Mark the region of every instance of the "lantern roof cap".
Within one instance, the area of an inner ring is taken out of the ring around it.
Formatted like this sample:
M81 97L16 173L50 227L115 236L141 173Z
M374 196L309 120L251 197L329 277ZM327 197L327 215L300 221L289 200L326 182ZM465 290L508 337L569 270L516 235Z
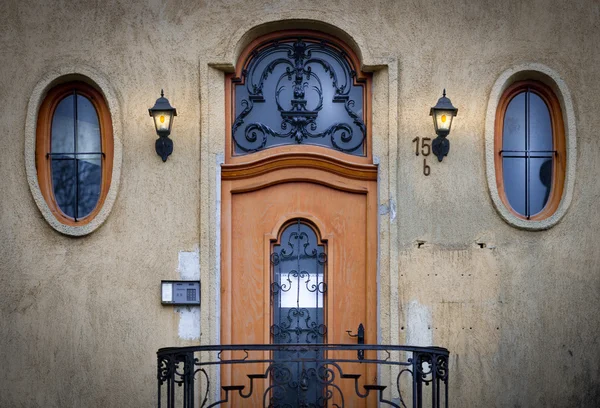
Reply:
M449 110L454 112L453 116L456 116L458 109L453 106L450 99L446 97L446 91L444 88L443 93L443 95L438 101L436 105L430 109L430 116L432 116L435 110Z
M151 109L150 107L149 112L150 116L153 116L153 112L158 111L172 111L174 116L177 116L176 109L170 105L168 99L164 97L164 93L162 88L161 90L161 97L156 100L155 104Z

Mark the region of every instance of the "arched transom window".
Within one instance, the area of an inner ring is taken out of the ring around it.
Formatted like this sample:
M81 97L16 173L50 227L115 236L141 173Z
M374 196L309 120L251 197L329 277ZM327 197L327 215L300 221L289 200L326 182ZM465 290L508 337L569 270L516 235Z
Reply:
M366 156L366 146L367 130L365 113L367 88L365 79L360 77L356 63L346 49L331 39L311 34L290 33L263 42L247 55L240 78L233 78L232 147L232 155L243 155L282 145L301 144L319 145L356 156Z

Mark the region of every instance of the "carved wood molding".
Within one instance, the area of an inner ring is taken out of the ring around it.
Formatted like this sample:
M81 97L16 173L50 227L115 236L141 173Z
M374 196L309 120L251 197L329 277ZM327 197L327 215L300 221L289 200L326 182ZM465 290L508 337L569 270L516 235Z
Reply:
M277 170L294 168L297 169L313 169L326 171L333 174L352 179L377 181L377 166L372 164L362 164L346 162L335 158L317 154L311 154L287 153L279 155L266 157L260 160L251 163L237 164L223 164L221 172L222 180L235 180L249 178L259 176Z

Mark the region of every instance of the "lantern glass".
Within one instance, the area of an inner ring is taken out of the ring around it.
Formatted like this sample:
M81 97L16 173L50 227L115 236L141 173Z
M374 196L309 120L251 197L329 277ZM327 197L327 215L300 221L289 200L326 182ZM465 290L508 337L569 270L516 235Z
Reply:
M435 109L434 111L433 118L435 130L438 135L447 135L450 131L452 120L456 113L452 110L446 110L440 109L442 110Z
M153 117L157 133L162 134L170 134L172 119L173 115L173 111L153 111Z

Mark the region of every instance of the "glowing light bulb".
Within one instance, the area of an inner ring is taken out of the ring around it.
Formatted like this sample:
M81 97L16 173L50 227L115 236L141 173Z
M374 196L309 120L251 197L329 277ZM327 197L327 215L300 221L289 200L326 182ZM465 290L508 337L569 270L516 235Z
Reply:
M160 122L163 123L164 123L165 119L165 117L166 116L162 115L160 117ZM444 121L445 119L445 115L443 120Z
M446 115L442 115L441 118L441 122L444 123L445 123L447 118L446 119ZM162 118L161 119L162 121Z

